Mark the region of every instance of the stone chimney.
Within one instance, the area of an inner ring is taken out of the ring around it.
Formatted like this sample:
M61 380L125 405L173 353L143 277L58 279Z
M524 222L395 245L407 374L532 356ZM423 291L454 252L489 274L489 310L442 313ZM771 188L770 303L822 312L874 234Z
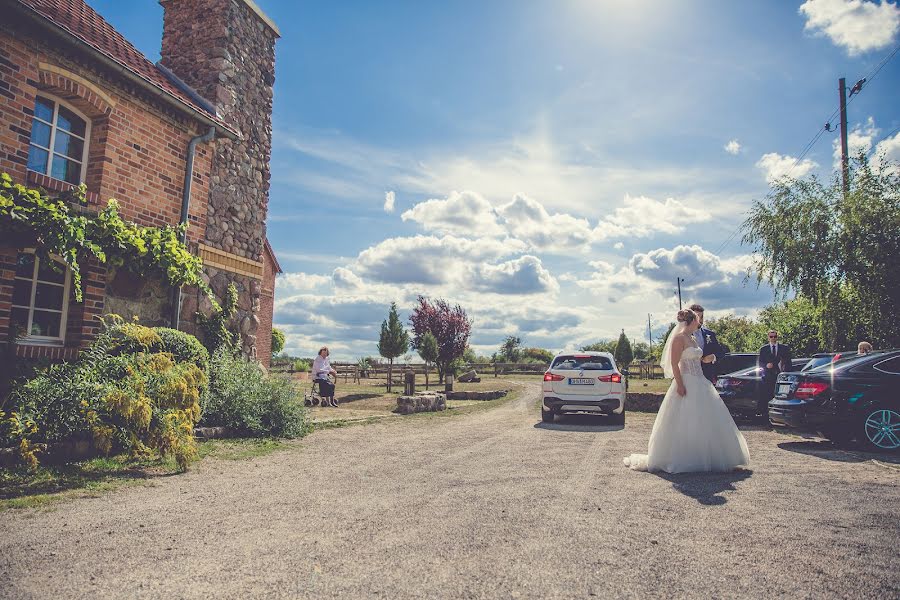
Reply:
M220 136L215 140L205 241L208 245L256 261L261 261L266 236L265 225L269 192L274 72L274 45L280 35L277 28L252 0L159 0L165 11L161 63L214 105L219 116L238 130L242 137L234 141Z

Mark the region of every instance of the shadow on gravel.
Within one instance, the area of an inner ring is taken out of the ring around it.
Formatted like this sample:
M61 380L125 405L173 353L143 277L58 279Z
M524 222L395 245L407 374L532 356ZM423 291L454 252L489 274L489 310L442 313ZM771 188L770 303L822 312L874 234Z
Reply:
M551 423L539 422L534 425L534 428L558 431L577 431L586 432L609 431L616 431L623 430L625 426L618 424L611 424L608 418L598 415L576 414L572 415L558 416L555 422Z
M728 473L692 473L678 474L656 473L659 477L672 483L673 488L677 491L696 500L703 505L712 506L724 505L728 500L720 494L726 491L736 491L735 484L752 476L752 470L742 470Z
M826 460L838 462L859 463L877 460L882 462L900 465L900 455L876 452L855 448L843 448L828 440L821 440L813 441L804 441L782 442L777 445L780 449L812 456Z

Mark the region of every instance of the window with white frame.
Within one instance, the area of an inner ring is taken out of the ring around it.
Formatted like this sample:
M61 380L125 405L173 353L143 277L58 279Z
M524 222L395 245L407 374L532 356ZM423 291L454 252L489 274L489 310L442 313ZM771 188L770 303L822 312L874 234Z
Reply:
M73 184L84 182L90 134L90 121L72 107L57 99L45 96L36 96L29 148L28 169Z
M70 273L63 263L55 261L55 266L29 252L20 252L17 257L12 299L11 326L20 328L25 334L25 340L40 342L60 342L64 341L69 293Z

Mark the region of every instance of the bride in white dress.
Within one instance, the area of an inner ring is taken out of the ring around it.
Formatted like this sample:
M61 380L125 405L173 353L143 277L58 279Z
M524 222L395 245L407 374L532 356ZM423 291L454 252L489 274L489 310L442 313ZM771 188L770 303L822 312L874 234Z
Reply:
M727 408L711 383L704 377L701 366L701 351L692 335L699 327L699 321L691 310L681 310L677 315L678 324L668 337L661 361L665 376L673 379L660 408L650 436L648 454L634 454L624 459L626 466L639 471L664 471L670 473L703 472L725 472L749 465L749 453L745 439L736 426Z

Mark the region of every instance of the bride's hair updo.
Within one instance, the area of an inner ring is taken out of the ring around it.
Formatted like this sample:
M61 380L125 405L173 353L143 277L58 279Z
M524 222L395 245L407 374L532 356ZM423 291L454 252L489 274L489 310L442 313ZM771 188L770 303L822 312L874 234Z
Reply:
M696 314L692 310L688 309L683 309L685 310L680 310L677 314L677 321L684 323L687 325L693 322L696 318Z

